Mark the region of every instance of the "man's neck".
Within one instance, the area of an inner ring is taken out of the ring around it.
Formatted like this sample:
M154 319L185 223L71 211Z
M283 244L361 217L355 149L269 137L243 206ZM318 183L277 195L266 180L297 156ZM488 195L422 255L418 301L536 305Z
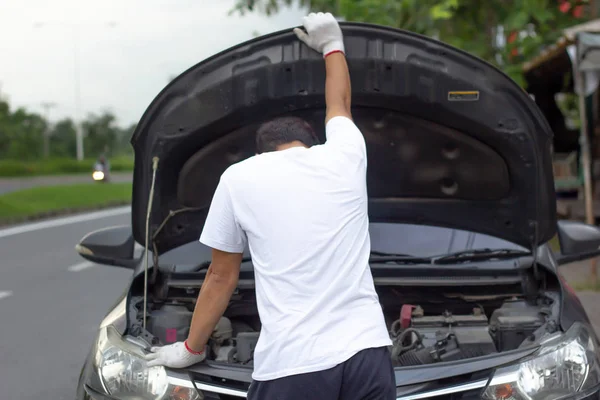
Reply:
M277 146L277 151L280 151L285 150L291 148L298 147L302 147L307 148L307 146L303 143L297 140L295 141Z

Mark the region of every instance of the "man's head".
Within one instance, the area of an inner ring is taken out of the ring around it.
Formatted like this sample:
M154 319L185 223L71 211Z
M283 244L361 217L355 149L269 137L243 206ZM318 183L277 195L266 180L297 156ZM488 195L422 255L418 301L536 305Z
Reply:
M290 147L301 146L310 147L318 143L318 139L309 123L302 119L297 117L281 117L262 124L257 131L256 140L257 154L261 153L282 150Z

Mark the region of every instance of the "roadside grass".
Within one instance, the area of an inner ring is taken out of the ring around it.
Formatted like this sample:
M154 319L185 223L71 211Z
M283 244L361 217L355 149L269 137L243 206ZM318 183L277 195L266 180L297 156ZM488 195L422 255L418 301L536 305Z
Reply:
M571 285L575 291L590 291L599 292L600 290L600 282L575 282L577 283L572 283Z
M91 173L96 159L85 159L80 162L75 159L67 158L52 158L50 159L29 161L8 159L4 160L0 160L0 177L18 177L73 174L86 173ZM133 156L117 156L119 157L109 158L111 172L121 172L132 171L134 163Z
M556 253L559 253L560 251L560 245L558 239L558 235L556 235L549 241L549 245L552 250Z
M0 196L0 222L37 217L67 211L71 212L115 205L129 204L131 200L132 183L91 183L72 185L37 187L8 193Z

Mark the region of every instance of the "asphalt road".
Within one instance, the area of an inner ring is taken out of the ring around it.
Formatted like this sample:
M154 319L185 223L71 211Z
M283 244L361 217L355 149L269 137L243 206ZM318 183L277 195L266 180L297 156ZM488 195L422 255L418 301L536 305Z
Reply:
M124 269L88 263L74 252L74 246L82 236L91 231L109 226L129 223L130 215L128 209L121 209L121 214L106 217L63 224L66 219L56 220L58 226L47 226L48 221L27 226L38 229L15 234L20 227L0 231L0 399L36 400L43 399L70 400L74 398L77 380L80 368L97 331L99 323L117 297L125 288L131 272Z
M93 183L90 172L90 174L67 175L61 176L42 176L32 177L10 178L0 178L0 195L14 191L40 186L45 186L64 185L84 183ZM132 181L132 173L128 172L111 173L111 181L116 183Z

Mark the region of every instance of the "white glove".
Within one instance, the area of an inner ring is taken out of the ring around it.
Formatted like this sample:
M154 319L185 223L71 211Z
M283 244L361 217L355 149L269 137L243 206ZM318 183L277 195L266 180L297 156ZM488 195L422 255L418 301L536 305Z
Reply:
M188 349L185 342L178 342L161 347L153 347L150 349L151 353L145 355L148 367L157 366L161 365L172 368L184 368L203 361L206 357L206 350L199 354L195 353Z
M310 47L326 56L332 52L338 51L345 52L342 32L338 23L331 13L311 13L307 16L303 18L303 25L306 30L306 32L299 28L294 28L294 32L298 38Z

